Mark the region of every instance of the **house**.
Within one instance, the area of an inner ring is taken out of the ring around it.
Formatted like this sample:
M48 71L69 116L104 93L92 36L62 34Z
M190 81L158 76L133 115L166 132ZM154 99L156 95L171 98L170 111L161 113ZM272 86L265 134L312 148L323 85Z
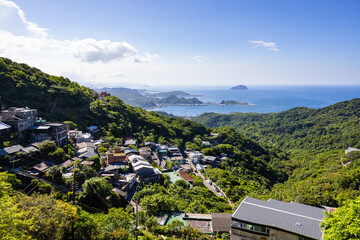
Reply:
M248 240L257 239L262 240L283 239L306 240L321 240L323 232L320 227L320 223L323 222L324 214L325 209L292 202L288 203L272 199L265 201L249 197L246 197L239 206L232 216L231 233L231 240Z
M111 94L106 92L105 90L105 92L101 92L99 95L99 100L100 100L104 101L105 99L105 97L111 96Z
M12 158L15 154L25 148L20 145L13 145L15 146L8 147L1 149L0 150L0 157L3 156L8 155Z
M170 154L176 153L180 153L180 152L179 148L175 145L168 147L168 152L169 150Z
M219 234L226 233L230 233L231 227L231 215L233 214L223 213L213 213L211 214L212 220L212 231L215 236L218 232Z
M179 167L183 169L184 172L188 173L192 172L192 168L191 168L190 164L183 164L179 166Z
M128 173L126 174L122 174L119 178L118 180L120 185L123 188L121 189L127 190L133 188L133 187L136 182L137 177L135 173Z
M172 162L173 162L177 165L182 165L184 163L184 159L181 153L179 152L174 152L176 153L171 153L169 160Z
M133 146L137 146L137 144L136 139L135 139L131 137L128 137L123 140L124 142L124 146L128 146L132 145Z
M139 151L133 148L129 147L127 148L125 148L124 151L126 156L133 155L131 154L139 155Z
M208 141L203 141L202 144L204 147L205 148L211 148L211 143Z
M8 139L6 138L10 137L11 133L11 126L2 122L0 122L0 139Z
M109 164L99 172L99 175L103 177L108 177L112 180L118 185L120 184L121 185L119 182L115 182L116 181L117 181L122 172L127 171L127 166L123 163L111 163Z
M156 151L158 147L158 144L157 144L153 142L145 142L145 145L143 146L148 147L153 151Z
M218 158L214 156L204 156L203 162L208 165L215 166L217 164Z
M162 178L162 174L158 169L154 169L145 159L138 155L132 155L128 157L128 158L130 165L133 170L140 179L146 182L159 182Z
M150 157L151 153L151 151L150 147L143 147L139 149L139 152L142 157L146 159L149 157Z
M28 146L20 150L21 151L26 153L30 155L32 155L34 153L39 151L38 148L35 147L30 145L31 146Z
M59 165L61 167L69 168L74 162L72 159L68 159L70 160L67 160Z
M179 175L186 181L190 183L194 183L192 182L194 181L186 172L182 171L178 173L180 174Z
M86 130L91 133L94 133L100 130L98 128L97 126L89 126L89 128L88 126Z
M110 151L109 150L106 154L107 161L106 162L107 165L113 163L125 163L126 165L126 158L125 151L122 149L118 150Z
M200 151L196 151L189 154L189 156L191 161L196 164L201 162L203 157L202 153L198 152Z
M94 163L94 161L93 161L84 160L80 162L80 164L86 166L93 167Z
M42 162L32 167L29 171L29 172L31 175L40 176L44 175L45 173L49 168L53 166L54 165L47 162Z
M159 146L158 151L159 155L163 157L167 157L168 151L168 146L164 145L160 145L162 146Z
M7 110L3 110L1 113L1 121L8 125L10 125L13 132L17 134L18 136L23 137L25 133L25 130L34 125L36 120L37 115L37 111L36 109L24 108L20 108L12 107Z
M83 143L78 143L75 145L79 148L76 154L77 156L78 157L84 159L93 157L98 155L95 150L96 150L96 148L94 144L90 142L81 142Z
M91 134L89 133L83 133L82 131L74 130L69 130L68 134L68 138L74 142L77 143L87 142L91 142L92 138Z
M32 142L40 142L46 140L51 140L56 142L57 146L62 146L68 143L67 132L68 128L66 123L50 123L40 122L42 123L37 123L37 124L28 128L27 131L29 135Z
M204 166L201 164L196 164L196 168L198 171L203 170L205 170Z

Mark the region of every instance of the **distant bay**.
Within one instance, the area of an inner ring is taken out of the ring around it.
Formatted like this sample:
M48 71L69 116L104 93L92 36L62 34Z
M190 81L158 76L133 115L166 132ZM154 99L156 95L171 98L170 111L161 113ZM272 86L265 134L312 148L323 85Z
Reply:
M247 91L239 91L229 90L229 86L209 87L201 86L193 87L154 87L146 90L149 91L184 91L192 95L196 95L198 99L204 102L215 102L219 103L223 100L235 100L242 103L255 104L253 105L231 105L221 106L217 105L199 106L169 106L162 108L148 109L152 111L164 111L168 113L180 116L196 116L206 112L224 113L241 112L253 112L260 113L281 112L296 107L320 108L342 101L349 100L355 98L360 98L360 85L352 86L253 86L249 85Z

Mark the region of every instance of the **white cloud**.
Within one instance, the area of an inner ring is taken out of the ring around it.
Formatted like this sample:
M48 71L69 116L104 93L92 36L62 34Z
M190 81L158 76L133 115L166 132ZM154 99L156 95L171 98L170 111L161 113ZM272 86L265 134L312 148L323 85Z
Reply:
M204 60L204 56L196 55L192 57L189 57L189 59L193 60L199 63L203 62Z
M47 35L48 30L40 27L36 24L27 20L23 11L14 2L6 0L0 0L0 55L11 59L18 62L23 62L40 69L48 73L56 75L63 75L72 79L83 83L102 82L119 82L123 79L127 78L126 70L132 68L138 70L144 64L135 64L139 62L151 62L160 56L147 52L141 54L130 44L124 41L97 40L92 38L69 40L59 40L52 38Z
M251 43L255 45L255 47L264 47L272 51L278 52L281 51L277 48L275 43L273 42L256 41L255 41L249 41L249 43Z
M36 24L27 20L23 11L18 5L11 1L4 0L0 0L0 29L1 29L23 35L28 36L46 37L48 30L40 27Z
M70 41L70 45L74 48L74 56L80 59L85 62L108 62L112 60L118 60L129 59L135 62L146 62L150 61L158 55L152 55L147 52L144 56L140 55L135 48L126 42L112 42L108 40L104 40L98 41L94 39L90 38L76 41Z

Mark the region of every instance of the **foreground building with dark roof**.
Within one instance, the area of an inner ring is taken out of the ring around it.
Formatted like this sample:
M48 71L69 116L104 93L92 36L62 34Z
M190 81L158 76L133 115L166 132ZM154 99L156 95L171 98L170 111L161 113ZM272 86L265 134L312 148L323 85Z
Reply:
M324 214L325 209L306 205L293 202L289 203L271 199L267 201L260 200L250 197L246 197L241 203L235 212L232 216L231 233L231 240L270 240L274 239L293 240L321 240L323 233L320 227L320 223L323 222Z

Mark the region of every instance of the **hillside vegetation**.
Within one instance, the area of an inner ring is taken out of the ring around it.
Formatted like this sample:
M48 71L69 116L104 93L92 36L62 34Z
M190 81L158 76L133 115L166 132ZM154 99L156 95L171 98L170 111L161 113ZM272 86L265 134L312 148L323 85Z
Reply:
M239 132L266 145L279 148L288 153L288 160L282 162L290 176L286 182L274 185L266 198L270 197L290 201L296 201L317 206L323 205L334 206L341 206L349 199L354 199L360 195L358 179L360 170L360 154L352 153L345 156L344 151L347 147L360 147L360 134L359 115L360 99L354 99L342 102L320 109L295 108L279 113L264 114L250 113L221 114L207 113L193 119L209 127L232 126Z
M89 88L81 86L75 82L73 82L66 78L47 74L36 68L29 67L28 65L21 63L17 63L5 58L0 58L0 81L1 85L0 90L0 106L4 105L5 108L14 107L24 107L26 106L37 109L41 112L45 113L49 112L53 109L71 109L86 106L97 97L97 93Z
M210 113L206 113L192 119L211 128L223 126L229 126L233 127L243 134L257 141L259 141L287 150L324 151L335 149L343 149L351 146L356 147L360 147L360 127L359 123L360 111L360 99L351 99L353 100L341 102L321 109L312 109L303 107L295 108L283 112L266 114L248 113L220 114Z

